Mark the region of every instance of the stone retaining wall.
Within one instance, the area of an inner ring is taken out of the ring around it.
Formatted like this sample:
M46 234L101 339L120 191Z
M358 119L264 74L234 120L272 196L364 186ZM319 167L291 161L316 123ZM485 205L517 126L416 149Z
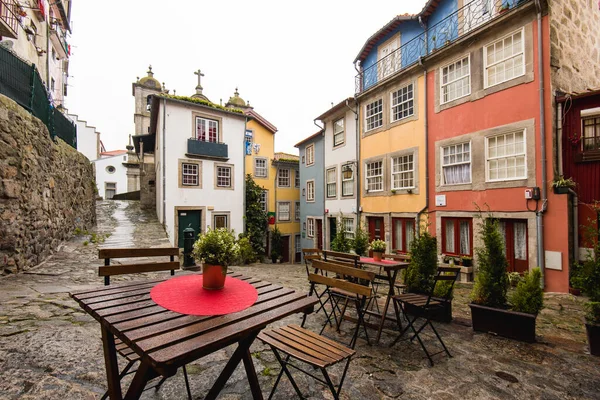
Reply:
M56 143L51 140L47 128L43 123L7 97L0 95L0 274L12 273L25 270L40 263L57 249L61 242L71 237L76 228L91 229L96 223L95 204L96 188L93 167L87 158L61 140Z

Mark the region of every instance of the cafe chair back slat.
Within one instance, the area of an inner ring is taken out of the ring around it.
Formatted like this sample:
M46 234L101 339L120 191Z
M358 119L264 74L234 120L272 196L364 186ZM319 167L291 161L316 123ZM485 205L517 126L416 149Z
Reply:
M180 268L179 261L175 261L174 257L179 256L179 248L124 248L120 249L103 249L99 250L99 259L105 259L105 265L99 267L99 276L104 276L105 287L110 285L110 276L149 272L164 271L171 271L171 275L174 275L175 270ZM140 361L139 356L124 343L117 339L115 342L117 353L126 359L127 363L123 370L119 374L119 380L123 380L124 377L137 371L137 369L132 369L136 363ZM118 258L149 258L151 261L153 257L169 257L170 261L145 262L143 263L110 265L111 259ZM186 367L182 366L188 399L192 399ZM153 388L158 391L167 378L163 376L156 385L145 388L144 390L149 390ZM100 399L105 400L108 396L108 390Z
M450 358L452 356L447 348L438 332L435 328L431 320L434 313L445 307L447 303L451 301L453 287L460 273L460 268L456 267L438 267L430 293L427 295L409 293L397 295L393 297L393 301L398 304L408 323L391 345L395 345L406 332L411 328L412 332L411 342L416 338L421 346L427 357L431 366L433 366L432 356L445 352ZM429 352L420 336L428 325L444 350L433 353ZM436 287L439 282L450 282L442 296L443 297L433 297ZM419 328L415 328L415 323L420 317L426 320Z
M360 262L360 255L348 253L339 252L326 250L323 250L322 255L323 253L323 261L339 261L346 262L351 264L358 269Z
M334 399L338 399L352 358L355 353L354 349L361 326L364 327L367 343L369 340L364 323L365 306L372 293L371 284L375 276L374 272L365 271L351 266L336 264L319 260L313 260L311 266L314 271L310 272L308 277L310 284L309 296L313 295L316 285L325 286L329 302L335 294L331 291L337 289L343 291L356 305L358 320L349 347L344 346L325 336L316 333L304 328L307 316L305 313L301 326L291 325L262 331L257 338L270 347L281 366L281 370L270 393L269 400L273 396L284 373L301 399L305 398L301 392L291 373L290 368L306 374L328 387ZM327 371L327 367L346 361L341 378L336 388ZM319 369L322 374L322 378L301 367L297 363L307 364L314 369ZM328 324L327 320L322 328Z

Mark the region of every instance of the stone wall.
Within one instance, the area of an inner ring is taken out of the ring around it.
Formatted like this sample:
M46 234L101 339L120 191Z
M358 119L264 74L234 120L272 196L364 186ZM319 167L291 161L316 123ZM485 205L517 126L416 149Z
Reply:
M143 163L142 166L142 170L140 174L140 199L142 208L148 210L155 210L156 206L156 176L155 165L152 163Z
M589 89L600 88L600 12L598 0L549 0L550 24L551 63L553 75L552 80L553 90L560 90L567 93L582 92Z
M95 204L96 192L93 167L86 157L59 139L57 144L52 141L45 125L7 97L0 95L0 274L22 271L38 264L55 251L61 242L70 238L76 228L91 229L96 223Z

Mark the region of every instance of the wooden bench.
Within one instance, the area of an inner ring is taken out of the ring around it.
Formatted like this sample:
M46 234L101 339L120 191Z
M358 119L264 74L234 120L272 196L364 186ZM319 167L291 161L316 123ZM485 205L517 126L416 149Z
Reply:
M105 285L110 285L110 276L137 273L165 271L170 270L173 276L176 269L180 269L180 263L173 258L179 255L179 248L122 248L118 249L114 248L112 249L103 249L99 250L99 259L104 259L104 266L99 267L99 276L103 276ZM111 265L111 259L118 258L139 258L166 257L167 255L171 261L158 261L142 263L130 264Z

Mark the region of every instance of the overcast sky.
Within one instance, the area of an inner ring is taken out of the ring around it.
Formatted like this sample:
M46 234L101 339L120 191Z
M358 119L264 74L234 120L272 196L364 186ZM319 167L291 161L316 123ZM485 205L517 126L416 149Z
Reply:
M226 102L238 86L241 98L250 102L254 109L277 127L276 150L297 153L294 144L317 131L313 119L345 98L353 96L355 71L353 61L366 40L397 14L420 12L426 0L381 1L363 2L330 0L293 2L287 1L205 1L107 0L100 2L74 0L72 11L72 50L67 108L101 131L101 139L108 150L124 149L133 130L134 101L131 85L138 77L144 77L150 63L157 79L179 95L193 95L197 80L194 71L200 68L205 75L202 82L205 94L213 103Z

